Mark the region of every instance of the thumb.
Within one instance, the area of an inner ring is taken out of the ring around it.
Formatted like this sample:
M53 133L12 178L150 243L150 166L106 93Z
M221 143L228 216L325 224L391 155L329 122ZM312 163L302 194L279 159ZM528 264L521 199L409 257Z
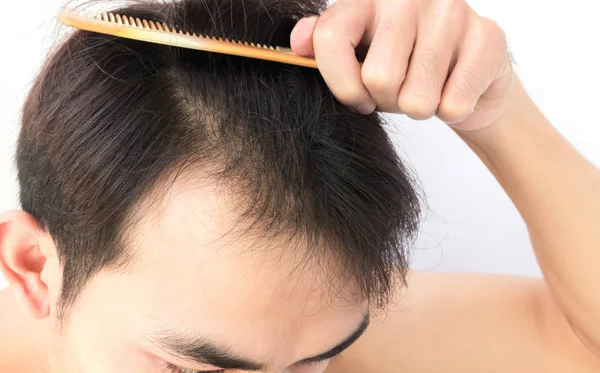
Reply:
M319 17L317 14L312 16L303 18L299 21L297 23L293 29L290 36L290 45L293 52L299 55L309 57L314 56L313 39L313 33Z

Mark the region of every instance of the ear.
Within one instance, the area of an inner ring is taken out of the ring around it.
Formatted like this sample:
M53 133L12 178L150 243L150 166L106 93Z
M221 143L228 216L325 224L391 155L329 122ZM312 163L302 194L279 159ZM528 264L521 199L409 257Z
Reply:
M42 272L48 260L42 249L42 244L45 240L43 236L47 235L34 217L24 211L12 210L0 214L0 268L14 291L16 299L22 306L30 311L35 318L46 318L49 314L49 301L48 286L43 280Z

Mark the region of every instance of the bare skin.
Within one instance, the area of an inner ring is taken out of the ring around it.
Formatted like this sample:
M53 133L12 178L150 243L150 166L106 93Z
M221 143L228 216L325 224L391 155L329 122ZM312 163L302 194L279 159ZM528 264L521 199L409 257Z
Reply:
M600 276L596 268L600 260L600 171L580 155L552 126L529 97L517 75L513 72L503 32L495 23L480 17L462 0L339 0L322 15L301 21L292 37L292 46L298 54L314 55L331 89L341 101L354 108L371 101L383 112L402 112L415 119L425 119L435 115L451 126L486 165L510 197L527 224L535 252L544 275L543 279L485 275L411 273L407 290L399 286L395 304L384 317L374 317L364 336L325 369L331 373L398 373L460 372L464 373L597 372L600 368ZM4 273L16 273L10 279L14 292L4 291L0 295L0 372L45 372L48 357L45 351L47 306L31 294L20 290L23 279L4 261ZM373 46L361 70L351 51L359 41ZM357 309L348 311L345 316L350 324L359 314ZM42 276L49 285L57 268ZM426 22L427 27L414 42L416 31ZM414 43L414 56L409 69L408 59ZM447 6L451 13L438 12L439 6Z

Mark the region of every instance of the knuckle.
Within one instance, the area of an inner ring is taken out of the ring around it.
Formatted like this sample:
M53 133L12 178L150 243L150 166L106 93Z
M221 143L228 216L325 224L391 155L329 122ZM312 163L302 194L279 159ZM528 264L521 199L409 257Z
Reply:
M480 21L481 28L479 34L484 35L480 38L479 43L482 55L484 54L492 56L500 56L500 52L503 59L507 54L511 61L514 61L509 50L506 34L504 30L494 20L487 18L482 18Z
M446 9L452 12L449 14L459 14L463 16L468 16L469 12L473 10L468 4L465 0L446 0Z
M337 90L334 94L338 101L346 105L356 105L364 101L362 98L364 97L363 91L364 91L362 87L356 84L348 84L341 89Z
M473 15L474 11L468 5L464 0L438 0L436 5L433 6L437 14L439 14L440 18L445 21L448 27L454 27L466 24L469 17Z
M387 91L393 89L396 84L394 80L394 76L390 70L382 68L376 67L364 67L362 73L362 79L366 87L372 90L383 91Z
M480 20L479 25L482 29L482 30L489 31L493 31L498 27L499 27L497 23L492 19L487 17L480 17L479 22Z
M398 105L401 111L410 117L416 119L426 119L431 117L436 114L437 108L437 103L430 98L423 95L417 94L411 94L409 95L401 95L398 101Z
M315 27L313 34L313 43L316 45L331 45L336 42L339 37L339 33L337 29L331 20L323 15Z
M500 26L495 20L485 17L480 18L479 26L483 34L494 40L506 40L506 35L504 29L500 27Z
M440 106L437 115L442 121L447 122L454 122L462 119L470 115L473 111L472 107L462 104L456 104L448 102L443 102Z
M495 31L500 30L500 27L497 22L490 18L486 17L481 17L481 26L486 30L491 31Z

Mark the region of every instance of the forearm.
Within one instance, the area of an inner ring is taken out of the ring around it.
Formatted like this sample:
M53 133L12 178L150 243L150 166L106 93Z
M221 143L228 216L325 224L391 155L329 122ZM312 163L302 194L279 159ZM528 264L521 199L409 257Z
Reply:
M526 222L539 263L549 286L575 330L587 345L600 355L600 273L598 267L600 263L600 171L575 150L553 127L534 104L515 74L514 90L510 98L510 109L504 117L485 129L473 132L457 132L486 164L515 204Z

